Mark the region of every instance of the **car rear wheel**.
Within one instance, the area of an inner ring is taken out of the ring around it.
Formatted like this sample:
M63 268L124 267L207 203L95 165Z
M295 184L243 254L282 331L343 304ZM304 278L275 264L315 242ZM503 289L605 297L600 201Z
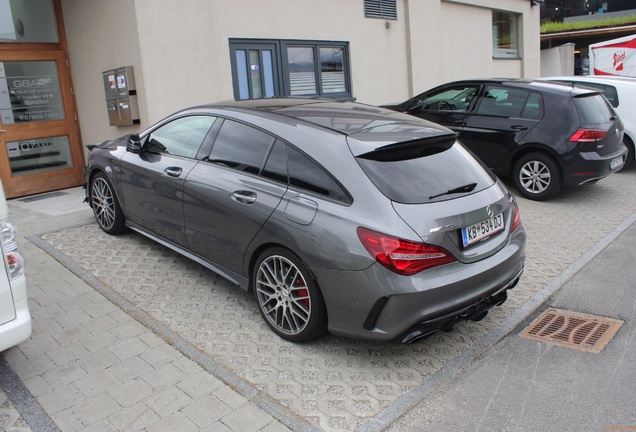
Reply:
M561 188L561 180L559 167L555 161L548 155L541 153L530 153L520 158L515 165L513 169L513 181L515 186L524 197L534 200L540 201L552 198Z
M125 218L112 186L110 182L104 174L100 172L94 176L91 182L90 193L91 206L97 222L101 229L108 234L120 234L126 231Z
M253 277L254 285L254 291L259 311L270 328L283 339L294 342L305 342L316 338L325 333L327 325L327 317L325 304L321 292L305 264L295 255L283 248L272 248L261 254L256 264Z

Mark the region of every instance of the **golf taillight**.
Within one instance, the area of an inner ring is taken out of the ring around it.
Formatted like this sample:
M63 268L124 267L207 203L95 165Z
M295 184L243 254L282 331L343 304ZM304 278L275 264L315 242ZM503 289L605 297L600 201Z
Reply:
M365 228L359 227L357 230L357 234L361 242L366 249L376 261L388 269L396 273L407 276L413 275L422 271L456 261L456 258L444 249L440 247L419 242L414 242L401 239Z
M603 140L606 136L606 132L603 130L589 129L585 129L581 128L574 133L570 138L569 141L574 142L597 142Z

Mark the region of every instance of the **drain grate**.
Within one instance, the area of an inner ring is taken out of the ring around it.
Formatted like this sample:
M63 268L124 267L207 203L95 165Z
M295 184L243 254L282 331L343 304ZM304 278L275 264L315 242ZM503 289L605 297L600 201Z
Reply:
M522 336L531 339L545 341L580 350L595 353L600 352L614 336L624 321L609 318L561 310L552 308L548 310L534 322L523 332Z
M59 192L52 192L44 194L32 196L26 198L18 199L18 201L27 203L32 202L38 201L54 197L66 195L68 194L65 192L61 192L57 191Z

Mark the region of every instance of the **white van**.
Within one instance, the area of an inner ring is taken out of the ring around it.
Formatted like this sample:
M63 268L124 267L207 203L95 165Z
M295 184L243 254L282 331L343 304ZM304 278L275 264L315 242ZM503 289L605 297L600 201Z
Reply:
M3 188L0 181L0 246L4 259L4 265L0 266L0 352L1 352L22 342L29 338L31 334L31 317L27 300L27 286L24 272L25 266L25 260L18 250L17 243L17 231L15 226L8 218L8 208Z

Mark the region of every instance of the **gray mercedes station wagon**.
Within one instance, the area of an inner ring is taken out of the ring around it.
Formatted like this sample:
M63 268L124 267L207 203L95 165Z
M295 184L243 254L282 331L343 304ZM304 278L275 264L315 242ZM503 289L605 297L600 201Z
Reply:
M382 341L411 342L441 329L449 331L458 320L481 320L489 309L506 301L507 291L517 284L524 267L526 234L521 224L516 201L503 184L464 148L449 129L405 114L358 103L309 99L265 99L198 106L175 113L141 133L102 143L91 149L87 174L87 197L100 227L108 234L119 234L130 228L204 265L253 294L259 310L268 326L284 340L305 342L326 333Z

